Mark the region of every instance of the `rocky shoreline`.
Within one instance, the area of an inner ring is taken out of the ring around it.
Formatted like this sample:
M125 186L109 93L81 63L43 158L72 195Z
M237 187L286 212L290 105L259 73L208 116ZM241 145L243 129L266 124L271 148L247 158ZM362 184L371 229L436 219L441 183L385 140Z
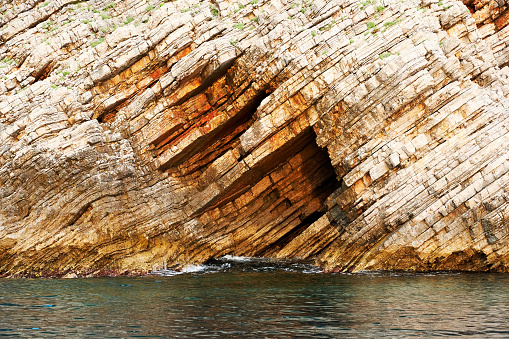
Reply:
M110 272L144 272L154 265L199 263L225 255L311 259L326 270L352 272L377 269L509 271L509 11L507 2L438 0L298 1L218 1L52 0L0 1L0 270L8 275L50 275L54 272Z

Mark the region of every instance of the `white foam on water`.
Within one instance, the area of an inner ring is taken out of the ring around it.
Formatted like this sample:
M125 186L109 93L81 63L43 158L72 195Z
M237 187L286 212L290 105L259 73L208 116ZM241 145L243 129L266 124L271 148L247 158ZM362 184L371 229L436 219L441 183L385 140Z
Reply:
M199 265L189 264L191 265L187 265L182 268L182 273L192 273L201 271L205 270L205 266Z
M218 258L220 259L230 261L244 262L248 262L254 260L254 258L250 257L239 256L225 255L225 256Z
M172 270L167 270L161 269L163 270L154 270L149 273L149 275L166 276L173 276L178 275L183 273L184 272L180 272Z
M190 264L183 267L179 270L168 269L154 270L150 273L153 275L166 276L173 276L182 274L200 272L205 270L207 266Z
M225 272L250 272L274 272L279 271L294 272L308 274L312 274L323 273L320 268L310 264L293 262L290 260L284 260L259 257L251 257L227 255L215 259L219 261L209 263L202 265L189 264L175 270L166 268L152 271L150 275L167 276L173 276L189 273L194 274L198 273L201 274Z

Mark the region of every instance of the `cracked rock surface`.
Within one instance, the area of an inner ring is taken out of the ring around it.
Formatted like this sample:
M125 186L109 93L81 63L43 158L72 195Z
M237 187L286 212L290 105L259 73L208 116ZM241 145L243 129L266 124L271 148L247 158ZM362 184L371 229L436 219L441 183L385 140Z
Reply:
M0 0L0 274L84 272L146 270L168 265L198 263L224 255L309 259L331 271L352 271L371 269L452 270L509 271L509 1L408 0L270 1L103 0Z

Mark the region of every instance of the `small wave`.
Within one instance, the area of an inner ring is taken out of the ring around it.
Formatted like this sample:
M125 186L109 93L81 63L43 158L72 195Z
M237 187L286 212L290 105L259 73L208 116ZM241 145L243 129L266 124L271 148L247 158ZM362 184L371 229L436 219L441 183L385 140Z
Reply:
M182 273L192 273L201 271L205 270L205 267L201 265L195 265L191 264L191 265L184 266L182 269Z
M226 255L216 259L212 259L201 265L188 265L152 271L151 275L166 276L172 276L189 273L198 274L218 273L237 272L270 272L283 271L291 273L315 274L323 272L320 268L307 262L284 259L278 259L258 257L250 257Z
M250 257L238 256L226 255L217 259L227 261L242 262L247 262L255 260L257 258Z
M167 276L173 276L182 274L191 273L201 272L205 270L206 266L202 265L198 265L190 264L191 265L187 265L174 269L167 269L153 270L150 275Z

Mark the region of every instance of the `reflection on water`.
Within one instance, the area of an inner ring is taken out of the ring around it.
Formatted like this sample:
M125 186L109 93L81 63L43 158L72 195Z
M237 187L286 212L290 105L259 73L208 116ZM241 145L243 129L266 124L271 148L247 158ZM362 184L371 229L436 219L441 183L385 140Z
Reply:
M107 278L56 280L45 279L31 280L0 279L0 336L43 337L75 337L94 336L102 338L147 337L250 337L273 338L298 337L334 338L339 337L382 337L470 335L476 337L509 337L509 274L473 274L463 273L417 274L403 273L321 274L305 265L231 261L213 263L198 272L169 276L152 276L137 278Z

